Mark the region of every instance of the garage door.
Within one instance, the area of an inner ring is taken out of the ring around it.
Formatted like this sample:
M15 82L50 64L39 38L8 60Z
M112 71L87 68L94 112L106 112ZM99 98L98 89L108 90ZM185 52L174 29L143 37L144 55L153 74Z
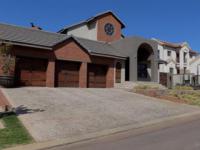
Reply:
M105 88L106 86L106 76L108 68L107 66L103 65L89 64L88 67L88 87L91 88Z
M17 58L16 67L16 77L17 85L22 86L46 86L46 74L47 64L47 60L43 59L24 58L23 58Z
M56 75L57 73L56 77L57 87L79 87L79 77L80 63L76 62L62 61L57 61L56 66Z

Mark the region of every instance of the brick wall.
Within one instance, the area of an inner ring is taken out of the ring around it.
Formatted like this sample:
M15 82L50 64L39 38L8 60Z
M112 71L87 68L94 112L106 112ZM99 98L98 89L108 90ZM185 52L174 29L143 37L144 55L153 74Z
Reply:
M89 55L87 51L80 46L74 41L73 40L69 40L69 41L63 43L56 47L55 47L53 51L24 47L19 46L15 46L13 49L13 55L15 56L26 57L30 57L47 59L48 63L46 71L46 86L50 87L54 87L55 85L55 73L56 69L55 66L56 60L60 60L75 61L81 62L81 64L79 74L79 85L82 89L87 87L87 67L88 63L100 64L107 65L108 67L108 71L106 77L106 86L110 88L111 87L113 87L114 83L114 63L115 59L110 58L93 56Z
M111 14L107 14L103 16L97 20L98 25L97 23L98 28L97 33L97 40L102 41L110 42L113 41L119 40L121 37L121 25ZM105 24L109 23L110 23L114 25L115 29L115 31L113 35L111 36L107 35L104 30L104 29Z

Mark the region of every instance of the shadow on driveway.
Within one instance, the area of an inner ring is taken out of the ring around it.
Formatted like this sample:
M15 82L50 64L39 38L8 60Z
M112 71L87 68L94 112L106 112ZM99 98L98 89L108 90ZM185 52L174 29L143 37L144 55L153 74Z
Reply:
M30 109L23 105L21 105L17 107L16 106L15 111L17 115L21 115L35 113L39 112L43 112L46 110L40 109Z

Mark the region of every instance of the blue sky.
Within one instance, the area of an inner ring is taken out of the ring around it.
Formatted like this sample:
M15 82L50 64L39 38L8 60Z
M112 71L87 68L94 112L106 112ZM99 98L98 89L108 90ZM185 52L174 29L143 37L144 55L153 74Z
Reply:
M200 50L200 0L1 0L0 18L0 22L1 22L23 26L30 26L30 22L34 22L45 30L56 32L57 31L64 26L72 24L88 18L96 14L107 10L111 10L119 16L126 25L126 29L123 30L123 33L127 36L132 36L136 35L148 38L154 37L159 39L168 41L173 42L178 42L187 41L191 46L194 50Z

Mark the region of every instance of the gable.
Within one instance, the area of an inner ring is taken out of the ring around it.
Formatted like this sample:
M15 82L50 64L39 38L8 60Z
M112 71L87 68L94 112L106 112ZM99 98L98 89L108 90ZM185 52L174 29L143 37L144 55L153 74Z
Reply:
M115 41L121 39L121 34L122 24L110 13L106 14L101 16L102 17L97 18L97 40L102 41L110 42ZM114 27L114 31L113 35L107 35L105 31L105 26L108 22L109 23L113 25Z
M69 39L71 40L68 40L60 44L54 48L54 53L56 58L62 60L69 60L85 62L89 62L91 61L89 53L74 40L73 39Z

